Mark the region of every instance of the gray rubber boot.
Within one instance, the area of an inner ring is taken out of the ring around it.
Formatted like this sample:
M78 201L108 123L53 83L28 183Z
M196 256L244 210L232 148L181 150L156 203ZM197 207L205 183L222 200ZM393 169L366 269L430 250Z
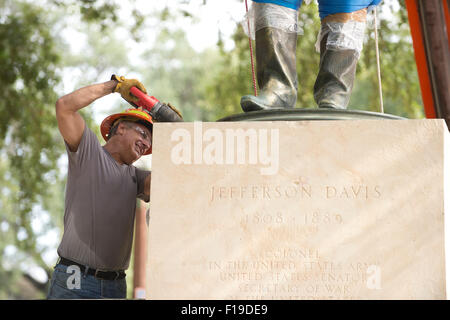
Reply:
M271 27L266 27L255 32L256 48L256 62L258 86L260 90L258 96L248 95L242 97L240 103L244 112L273 109L292 108L296 105L297 93L296 51L297 39L297 33L287 32Z
M314 99L320 108L327 108L346 109L350 99L354 83L356 68L359 56L355 50L345 49L333 49L327 48L328 32L320 42L320 63L319 70L314 87ZM322 28L329 28L323 24Z

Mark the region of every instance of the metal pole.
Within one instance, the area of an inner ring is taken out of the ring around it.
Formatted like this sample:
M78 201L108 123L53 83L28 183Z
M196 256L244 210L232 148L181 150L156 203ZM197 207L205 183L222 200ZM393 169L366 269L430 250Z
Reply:
M436 114L432 86L425 47L424 39L417 0L406 0L406 6L408 13L408 17L413 44L415 58L423 102L425 115L429 119L436 118Z
M436 113L437 117L445 119L450 127L450 56L449 41L446 28L446 19L444 11L444 1L440 0L419 0L418 3L424 38L424 42L430 74Z

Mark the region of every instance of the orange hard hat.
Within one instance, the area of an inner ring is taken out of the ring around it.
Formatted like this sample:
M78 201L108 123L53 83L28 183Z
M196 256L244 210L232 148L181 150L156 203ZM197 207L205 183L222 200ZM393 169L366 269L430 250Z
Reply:
M109 138L109 134L111 129L116 121L123 118L125 120L139 123L145 126L152 132L153 127L153 123L152 118L147 112L134 108L130 108L121 113L114 114L107 117L103 120L100 126L100 130L103 137L106 142ZM152 154L152 146L151 146L144 155Z

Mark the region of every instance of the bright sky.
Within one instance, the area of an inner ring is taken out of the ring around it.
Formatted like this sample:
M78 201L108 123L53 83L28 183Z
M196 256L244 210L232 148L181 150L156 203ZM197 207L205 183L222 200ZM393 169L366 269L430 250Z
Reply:
M242 19L245 13L245 3L234 0L219 1L215 0L208 0L204 6L202 0L187 0L184 5L179 6L179 8L184 8L195 15L198 19L196 23L192 23L192 19L189 18L184 20L187 32L188 39L195 49L201 51L217 43L219 27L226 40L232 33L237 25ZM145 11L151 12L155 7L161 9L166 6L173 7L180 1L169 0L163 1L152 1L140 0ZM191 9L196 6L195 10ZM181 25L178 23L177 28Z

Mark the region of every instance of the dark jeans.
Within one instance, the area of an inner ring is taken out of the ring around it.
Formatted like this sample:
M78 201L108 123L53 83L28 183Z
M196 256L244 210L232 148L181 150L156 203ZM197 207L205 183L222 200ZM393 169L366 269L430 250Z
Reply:
M76 270L68 269L69 267L61 264L57 264L52 275L47 299L125 299L127 291L126 282L125 278L117 280L105 280L99 279L91 275L84 275L82 272L77 274Z

